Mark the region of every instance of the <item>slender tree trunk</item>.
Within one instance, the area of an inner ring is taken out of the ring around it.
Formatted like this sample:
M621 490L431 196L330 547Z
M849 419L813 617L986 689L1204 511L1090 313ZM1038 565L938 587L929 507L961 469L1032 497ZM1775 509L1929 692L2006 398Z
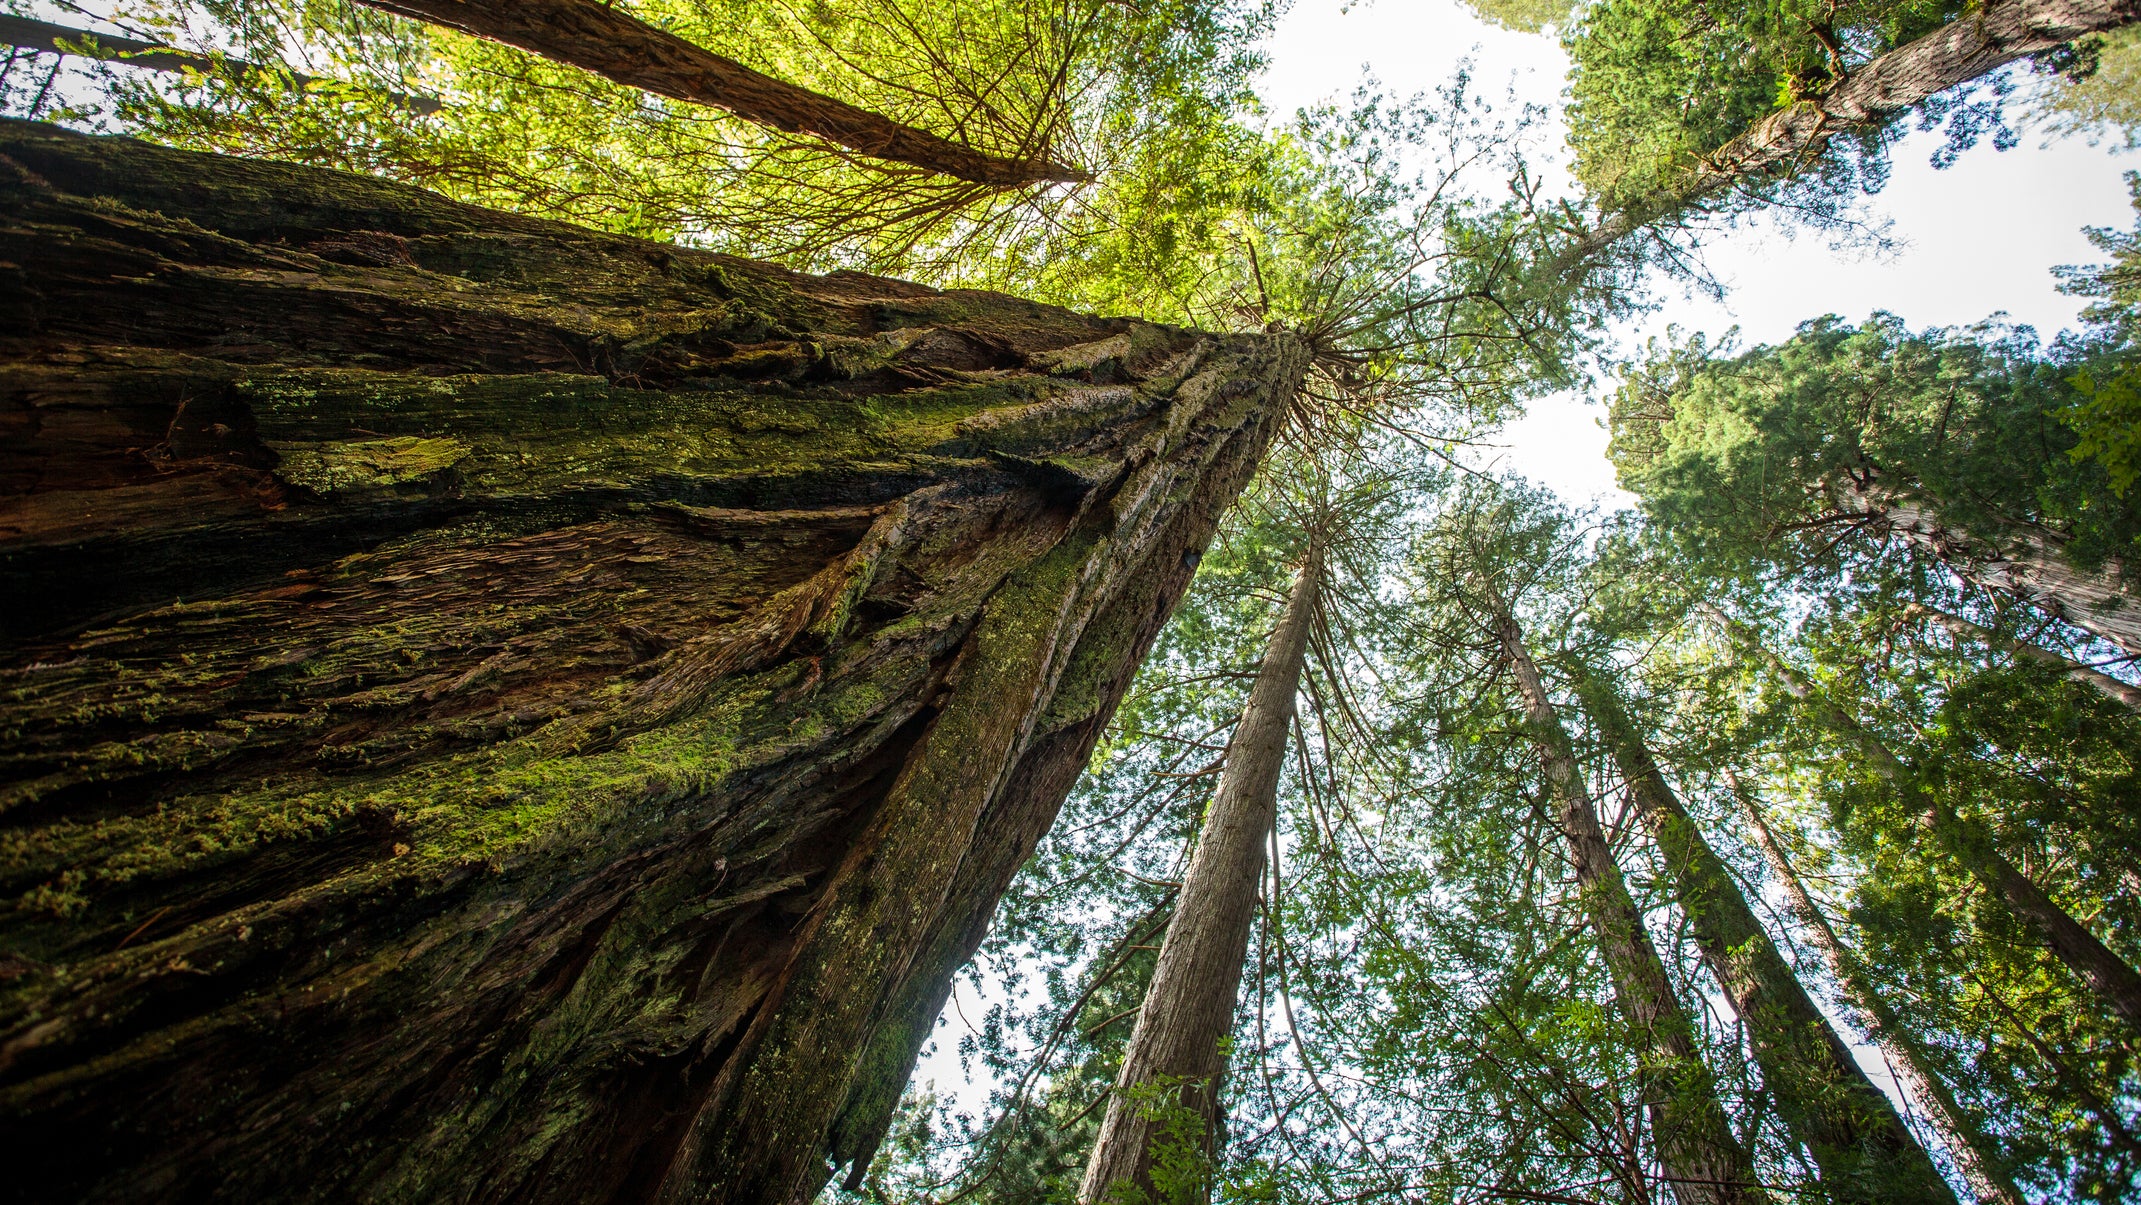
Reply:
M1654 222L1763 175L1792 170L1822 154L1831 136L1886 121L1947 90L2029 56L2141 20L2141 0L1991 0L1939 28L1860 67L1819 96L1803 100L1765 118L1696 165L1669 195L1651 198L1605 216L1581 244L1584 253L1595 252Z
M2141 711L2141 688L2087 665L2073 661L2057 653L2029 642L2008 637L1961 617L1913 603L1910 609L1931 618L1943 626L1958 640L1972 640L2055 669L2067 677L2090 687L2130 709Z
M1201 1141L1212 1143L1222 1117L1223 1041L1232 1030L1239 988L1277 810L1277 792L1323 575L1322 554L1312 546L1295 578L1285 609L1270 639L1245 708L1227 747L1221 778L1191 859L1102 1124L1086 1165L1078 1200L1092 1205L1127 1188L1152 1195L1155 1142L1183 1140L1157 1112L1185 1109L1202 1120Z
M752 122L788 132L818 137L869 156L905 163L976 183L997 187L1089 182L1091 175L1044 159L1004 159L765 75L638 20L621 9L595 0L360 0L375 8L512 45L648 92L726 110Z
M868 1158L958 964L969 956L1005 883L1045 829L1226 507L1266 447L1305 359L1290 336L1217 337L850 274L824 278L462 206L406 186L6 123L0 140L0 382L4 382L0 807L0 1133L13 1197L28 1200L695 1202L780 1205L814 1196L833 1159Z
M1755 798L1728 768L1725 774L1757 845L1781 883L1792 908L1807 929L1829 973L1836 980L1862 1028L1880 1048L1907 1095L1919 1105L1981 1205L2028 1205L1990 1140L1963 1113L1948 1086L1931 1065L1922 1046L1879 993L1853 953L1841 941L1801 880Z
M1926 793L1909 767L1875 735L1814 690L1805 677L1753 639L1739 624L1712 608L1710 613L1733 630L1738 639L1761 652L1794 697L1807 704L1834 733L1857 746L1879 775L1898 792L1909 812L1921 816L1938 845L1998 896L2047 943L2048 948L2093 991L2109 1010L2141 1031L2141 975L2003 856L1983 826L1966 820Z
M1750 1158L1732 1133L1711 1074L1696 1047L1693 1022L1673 994L1670 981L1608 845L1567 736L1512 614L1497 600L1491 620L1504 657L1514 672L1590 920L1614 986L1617 1003L1646 1047L1638 1053L1639 1073L1661 1164L1678 1205L1729 1205L1766 1199L1756 1182Z
M1956 1197L1885 1095L1870 1081L1812 1000L1745 900L1725 863L1712 849L1665 780L1647 745L1634 729L1611 683L1589 672L1578 683L1584 705L1610 745L1641 814L1658 843L1706 962L1746 1023L1757 1062L1791 1133L1812 1153L1826 1192L1835 1202L1919 1202L1952 1204Z
M1888 532L1946 564L1957 576L1982 588L2008 593L2131 653L2141 654L2141 600L2128 587L2124 566L2114 558L2091 570L2077 566L2065 555L2063 539L2053 532L2014 524L1997 547L1944 523L1934 505L1882 482L1850 480L1838 493L1842 506L1873 518Z
M169 46L80 29L14 15L0 14L0 43L39 52L82 56L160 72L212 74L225 70L253 79L285 80L301 89L321 79L279 66L270 68L231 58L215 58L185 52ZM439 112L443 107L436 97L387 91L382 94L420 115Z

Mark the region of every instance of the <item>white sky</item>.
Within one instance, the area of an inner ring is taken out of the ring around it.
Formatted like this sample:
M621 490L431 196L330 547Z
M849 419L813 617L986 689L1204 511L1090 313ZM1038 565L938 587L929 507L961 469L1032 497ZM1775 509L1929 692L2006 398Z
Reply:
M1864 205L1871 222L1887 221L1900 251L1883 257L1832 250L1818 234L1789 239L1759 224L1714 239L1709 264L1730 290L1723 303L1673 294L1659 311L1620 333L1627 349L1673 325L1718 337L1737 324L1746 343L1781 341L1802 321L1834 311L1856 321L1876 309L1897 313L1914 327L1973 323L2001 311L2049 336L2073 322L2081 301L2056 293L2050 267L2100 259L2081 232L2083 225L2129 227L2133 220L2122 172L2141 168L2141 160L2071 140L2047 149L2027 131L2022 146L2003 153L1983 143L1945 171L1933 171L1928 158L1941 141L1937 134L1915 134L1896 149L1890 185ZM1368 0L1349 7L1340 0L1297 0L1269 44L1270 68L1260 89L1277 122L1299 107L1347 95L1369 74L1393 95L1429 91L1449 79L1461 59L1473 62L1475 87L1498 96L1507 81L1527 100L1558 106L1568 63L1554 37L1511 32L1481 21L1454 0ZM1501 463L1556 489L1572 501L1627 502L1603 457L1602 402L1594 398L1559 397L1542 401L1505 432Z

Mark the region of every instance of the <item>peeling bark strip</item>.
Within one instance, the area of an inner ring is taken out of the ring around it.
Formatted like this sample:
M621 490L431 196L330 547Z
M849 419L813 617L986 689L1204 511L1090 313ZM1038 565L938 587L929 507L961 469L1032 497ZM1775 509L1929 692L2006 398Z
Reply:
M1102 1124L1086 1164L1078 1199L1089 1205L1113 1199L1154 1199L1155 1143L1173 1137L1156 1117L1162 1105L1185 1108L1202 1120L1203 1140L1212 1143L1222 1120L1223 1040L1232 1030L1242 972L1263 883L1267 849L1277 818L1277 793L1323 578L1323 554L1312 545L1297 575L1286 606L1271 636L1246 705L1227 747L1222 775L1191 859ZM1135 1095L1140 1088L1159 1091L1156 1098Z
M955 967L970 954L1005 883L1046 827L1218 521L1262 454L1305 359L1290 335L1223 338L851 274L818 277L461 206L400 185L6 123L0 134L0 374L6 397L0 571L10 633L1 668L0 1136L15 1194L34 1201L194 1199L780 1203L809 1199L840 1160L873 1150Z
M1945 91L2024 58L2141 20L2141 0L1993 0L1928 34L1863 65L1825 93L1773 113L1710 155L1672 196L1607 216L1583 244L1587 252L1601 249L1653 221L1753 176L1803 163L1822 153L1833 134L1890 119Z
M1827 1197L1838 1203L1954 1205L1956 1197L1885 1095L1874 1085L1809 996L1745 899L1726 864L1714 851L1666 781L1645 741L1631 722L1612 683L1586 672L1576 684L1585 709L1606 740L1642 817L1664 855L1682 911L1688 917L1704 959L1745 1025L1766 1088L1774 1095L1790 1133L1812 1153Z
M997 187L1091 182L1091 175L1044 159L1003 159L768 76L636 19L618 8L591 0L360 0L374 8L515 46L647 92L722 109L759 124L788 132L819 137L869 156L905 163L973 182Z
M1695 1044L1693 1023L1678 999L1611 850L1561 720L1509 607L1497 599L1488 622L1516 679L1528 724L1568 847L1581 898L1611 980L1618 1007L1644 1046L1636 1052L1643 1102L1650 1117L1657 1155L1676 1205L1758 1205L1768 1199L1756 1180L1751 1158L1733 1134L1709 1070Z

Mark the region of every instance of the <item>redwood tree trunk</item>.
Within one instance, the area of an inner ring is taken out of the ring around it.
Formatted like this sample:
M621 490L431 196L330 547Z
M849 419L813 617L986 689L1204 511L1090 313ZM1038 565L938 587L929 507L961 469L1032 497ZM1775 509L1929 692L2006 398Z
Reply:
M1490 618L1503 655L1517 680L1532 738L1539 751L1586 909L1614 987L1619 1007L1645 1047L1637 1052L1638 1072L1658 1154L1674 1200L1681 1205L1733 1205L1764 1200L1747 1153L1731 1131L1712 1076L1696 1047L1692 1020L1680 1004L1608 844L1567 735L1512 614L1498 601Z
M1091 181L1090 175L1041 158L1008 159L987 155L965 145L768 76L637 19L617 7L594 0L360 0L372 7L512 45L646 91L725 110L763 126L822 138L872 157L902 162L980 184L1002 187Z
M1663 777L1650 750L1634 728L1610 682L1588 674L1578 683L1583 703L1610 746L1641 815L1657 841L1704 958L1746 1024L1754 1055L1788 1129L1812 1154L1825 1192L1837 1203L1919 1202L1952 1205L1956 1197L1885 1095L1868 1078L1808 994L1747 903L1723 860L1714 852Z
M1152 1176L1155 1140L1180 1141L1183 1134L1168 1131L1166 1111L1184 1107L1203 1120L1201 1137L1209 1144L1221 1118L1222 1043L1232 1030L1239 988L1277 810L1277 793L1323 573L1322 555L1312 547L1299 572L1259 668L1247 703L1228 745L1222 773L1193 854L1098 1135L1085 1168L1078 1199L1091 1205L1126 1189L1157 1201Z
M1003 886L1050 820L1227 504L1255 467L1305 359L1290 335L1224 338L844 273L824 278L457 205L400 185L11 124L0 126L0 370L7 396L0 586L8 600L0 800L0 1135L17 1195L36 1200L807 1201L839 1162L869 1157L957 965L970 954Z
M1860 1025L1880 1048L1906 1092L1923 1111L1981 1205L2026 1205L2026 1200L1983 1130L1966 1117L1945 1081L1932 1067L1922 1045L1894 1013L1852 953L1845 947L1801 880L1754 798L1728 769L1727 778L1757 844L1783 888L1794 913L1799 917L1850 1007L1858 1013Z

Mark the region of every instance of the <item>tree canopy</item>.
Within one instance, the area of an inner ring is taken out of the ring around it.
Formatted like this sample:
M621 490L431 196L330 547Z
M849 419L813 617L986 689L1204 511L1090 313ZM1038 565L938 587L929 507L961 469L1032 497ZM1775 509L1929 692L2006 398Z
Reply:
M545 314L571 348L516 352L600 391L637 443L630 489L589 478L537 500L559 514L608 489L626 519L721 532L722 547L825 552L740 619L781 658L752 756L834 739L788 701L863 683L862 634L898 651L904 712L851 761L814 768L844 796L909 789L909 744L961 774L939 703L1000 738L1002 770L968 813L904 812L917 879L952 857L966 924L939 932L886 904L906 870L866 843L895 820L857 812L836 835L871 888L775 914L822 866L751 882L768 947L861 916L821 964L824 1011L933 1037L975 1082L903 1085L906 1051L871 1045L825 1105L827 1146L790 1179L856 1205L1161 1205L1521 1201L1575 1205L2127 1200L2141 1188L2141 225L2088 232L2102 261L2058 270L2087 308L2076 330L2043 333L2003 319L1931 329L1840 297L1775 343L1679 332L1636 349L1617 343L1708 219L1765 211L1847 223L1909 125L1946 130L1945 158L2021 135L2132 140L2137 7L2130 1L1466 0L1484 21L1557 37L1569 60L1565 114L1495 99L1467 67L1439 91L1403 98L1374 86L1294 115L1265 113L1256 89L1284 5L1273 0L628 0L600 13L936 146L973 171L644 85L628 47L591 57L471 35L446 1L132 0L95 16L130 40L98 49L53 34L0 71L8 111L181 148L354 173L493 211L495 258L431 196L423 232L153 226L172 256L243 243L245 271L203 258L163 274L231 290L285 261L366 299L480 296L517 324ZM14 913L57 959L66 925L138 873L97 784L189 773L291 717L251 710L190 744L160 737L165 695L109 701L44 685L76 660L0 666L53 724L125 728L62 784L28 750L7 834L64 830L81 865L10 835ZM314 470L297 501L414 506L455 540L489 538L487 480L386 419L360 464L285 432L217 481ZM1625 511L1586 510L1482 452L1529 403L1561 391L1603 393ZM700 494L658 427L720 391L737 448L837 441L841 458L762 474L829 485ZM698 1033L575 1050L588 1075L706 1094ZM604 1007L682 1008L701 922L681 903L637 941L666 960ZM252 343L214 342L217 389L310 372L274 406L356 399L370 360L244 370ZM501 370L459 344L349 411L421 411ZM623 693L658 666L744 647L635 628L600 635ZM125 470L155 483L176 441L251 437L250 418L192 430L187 392ZM81 372L193 381L178 351L84 341ZM65 442L45 391L77 361L46 357L14 392L23 431ZM1035 643L1031 716L981 695L1013 637ZM1238 426L1223 517L1210 479L1154 475ZM351 573L433 555L414 520L336 562ZM987 608L1031 595L1084 624L1060 648ZM471 619L446 695L515 664ZM472 725L366 714L367 740L458 741ZM1111 562L1123 523L1167 507L1186 535ZM898 998L835 991L848 964L892 967ZM377 666L339 678L334 704L383 712ZM26 218L13 233L58 280L87 279ZM946 1003L906 974L977 950ZM403 813L367 798L362 839L394 849ZM1207 357L1252 346L1287 362L1222 379ZM93 64L65 94L35 69L57 50ZM99 919L115 955L163 913ZM86 617L64 636L92 650L136 638ZM514 240L536 228L584 257L551 263ZM518 758L523 721L502 711L482 733ZM486 472L509 473L512 432L485 429ZM1054 825L998 801L1069 795ZM557 756L584 770L613 737L595 732ZM810 298L809 322L759 305L784 289ZM1055 779L1016 779L1029 736ZM631 798L668 824L666 785ZM691 553L626 562L681 575ZM720 893L741 836L705 872ZM1197 950L1186 979L1162 952Z

